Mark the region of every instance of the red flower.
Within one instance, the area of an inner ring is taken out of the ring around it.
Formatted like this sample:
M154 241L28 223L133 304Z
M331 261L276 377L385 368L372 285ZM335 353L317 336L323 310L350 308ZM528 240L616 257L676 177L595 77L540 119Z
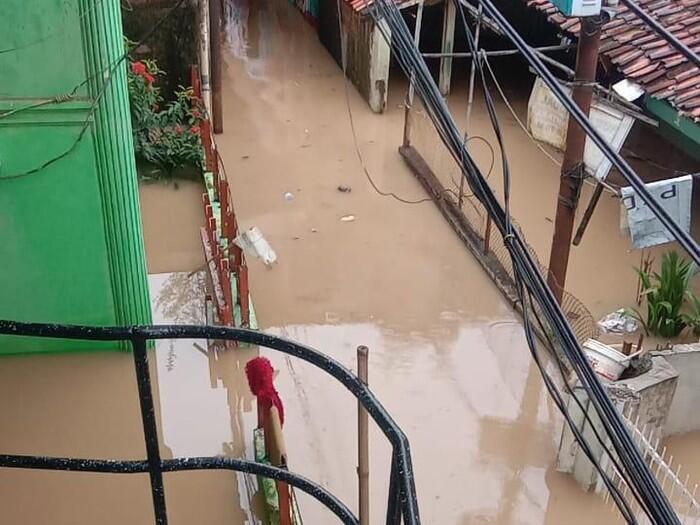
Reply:
M132 73L142 76L147 73L147 69L145 65L142 62L138 61L131 64Z
M142 77L149 85L154 84L155 78L148 70L146 66L143 62L138 61L131 64L131 68L133 73L137 75Z
M193 117L197 119L199 119L201 118L201 114L198 109L194 109L192 112Z
M175 132L178 134L182 134L184 130L182 126L178 125L175 128Z
M199 126L193 126L190 128L190 132L193 134L199 134L200 130Z

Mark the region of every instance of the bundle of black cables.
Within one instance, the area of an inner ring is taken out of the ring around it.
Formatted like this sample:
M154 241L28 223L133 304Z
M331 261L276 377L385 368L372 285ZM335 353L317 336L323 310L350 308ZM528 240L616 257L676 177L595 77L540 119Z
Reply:
M546 373L538 352L533 330L528 312L533 311L539 324L541 315L546 323L545 334L551 334L551 343L557 347L552 356L563 355L590 399L602 426L615 451L611 457L620 475L652 523L679 524L678 518L629 434L624 423L581 349L567 320L529 252L520 232L513 226L509 210L509 174L503 148L504 169L505 207L501 205L466 149L463 139L419 51L415 45L401 14L392 0L375 0L371 12L380 30L393 47L394 55L408 76L413 78L415 88L442 141L461 168L464 177L476 197L483 205L502 235L511 257L516 281L523 307L526 338L547 387L585 452L590 455L590 449L572 421L552 380ZM700 260L700 251L696 243L686 234L675 223L649 194L640 179L592 127L590 123L532 51L489 0L481 0L487 12L516 44L527 59L550 86L558 97L599 147L623 173L629 175L630 183L662 221L678 238L694 259ZM608 488L628 523L637 523L628 504L604 475ZM493 105L486 96L487 106L492 117ZM502 138L497 130L497 137L503 149Z

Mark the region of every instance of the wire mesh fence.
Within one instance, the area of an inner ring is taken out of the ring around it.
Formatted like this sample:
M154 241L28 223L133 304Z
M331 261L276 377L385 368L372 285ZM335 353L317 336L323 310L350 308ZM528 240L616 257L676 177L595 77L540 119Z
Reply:
M439 183L436 197L443 200L449 207L461 210L461 217L454 219L465 232L464 239L471 251L479 260L504 294L514 305L518 305L515 279L510 255L499 230L492 224L484 207L472 194L468 185L462 184L463 176L458 164L439 139L431 122L420 101L416 99L407 117L410 130L411 144L428 166ZM582 342L598 335L597 325L591 313L582 302L569 292L564 290L561 306L579 341ZM485 173L489 176L498 171L494 165L497 161L495 152L489 146L485 147L485 141L480 141L482 145L480 149L476 149L478 142L474 142L474 156L477 163L486 167ZM542 275L546 277L548 272L531 246L527 245L529 252L537 263ZM538 325L534 316L537 312L531 314L533 326ZM522 231L514 217L514 225Z

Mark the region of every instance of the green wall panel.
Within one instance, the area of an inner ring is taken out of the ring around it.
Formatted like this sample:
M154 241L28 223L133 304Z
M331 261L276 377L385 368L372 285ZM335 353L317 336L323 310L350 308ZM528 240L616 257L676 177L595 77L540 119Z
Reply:
M0 18L0 52L0 77L2 84L0 91L0 318L27 321L103 325L148 324L151 319L126 84L125 63L117 64L124 50L118 0L3 0L4 14ZM118 343L85 343L1 337L0 353L85 350L126 347ZM80 83L75 100L59 103L52 98L73 91ZM22 175L60 156L58 160L35 173Z

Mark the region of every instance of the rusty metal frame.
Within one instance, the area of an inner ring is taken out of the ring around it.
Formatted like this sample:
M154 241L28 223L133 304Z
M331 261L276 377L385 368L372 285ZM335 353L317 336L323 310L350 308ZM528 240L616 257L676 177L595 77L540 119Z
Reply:
M386 525L399 525L402 521L406 525L420 525L414 478L408 439L367 386L351 371L335 360L309 347L287 340L249 329L207 326L169 325L122 327L94 327L0 321L0 335L102 341L130 341L132 348L147 455L146 460L113 460L0 454L0 468L13 468L122 474L149 473L156 525L168 525L162 473L190 470L228 470L253 474L285 482L310 495L334 513L341 522L347 525L359 525L359 520L342 501L313 481L283 469L250 461L225 457L196 457L169 459L161 459L148 362L147 341L162 339L217 339L258 345L302 359L334 377L361 403L388 439L393 449Z

